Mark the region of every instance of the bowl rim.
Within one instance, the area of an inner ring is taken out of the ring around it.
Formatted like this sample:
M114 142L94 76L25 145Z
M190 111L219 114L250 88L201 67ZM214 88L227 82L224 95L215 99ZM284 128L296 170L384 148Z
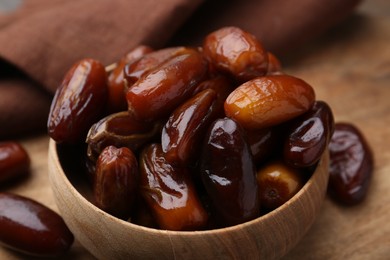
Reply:
M141 232L146 232L156 234L164 234L170 236L183 236L187 237L198 236L213 235L221 233L232 232L244 229L260 223L269 218L273 218L286 208L295 203L311 186L315 185L314 180L315 175L321 174L321 171L314 171L312 175L295 195L282 205L271 211L252 220L243 223L228 227L204 230L186 231L177 231L153 228L139 225L118 218L106 212L99 208L82 195L70 181L63 169L58 155L57 144L51 137L49 143L49 158L53 159L56 167L55 168L61 170L57 172L64 181L64 185L66 185L70 192L79 199L82 203L86 204L99 214L114 221L119 223L119 224L132 229L136 229ZM317 165L316 169L318 169L321 164L328 162L329 158L329 153L327 148L325 151ZM49 175L55 174L49 169Z

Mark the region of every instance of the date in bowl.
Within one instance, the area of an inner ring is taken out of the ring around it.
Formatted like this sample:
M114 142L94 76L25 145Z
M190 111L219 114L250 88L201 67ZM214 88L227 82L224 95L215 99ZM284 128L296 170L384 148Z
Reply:
M277 259L283 256L297 244L309 229L319 213L327 190L329 155L327 151L323 154L312 175L298 193L280 207L256 219L237 225L225 228L201 231L172 231L155 229L141 226L119 219L101 210L92 203L90 187L87 180L76 170L74 158L77 154L61 148L54 141L50 139L48 160L50 181L57 205L66 223L77 239L91 254L100 259L149 259L153 258L168 259Z

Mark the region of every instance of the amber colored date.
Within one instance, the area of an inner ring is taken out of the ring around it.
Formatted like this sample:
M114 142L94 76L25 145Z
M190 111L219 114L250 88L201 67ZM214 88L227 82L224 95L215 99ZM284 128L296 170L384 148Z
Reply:
M336 123L334 132L329 145L330 157L330 165L329 172L330 176L329 181L329 192L335 200L341 203L349 205L354 205L363 201L366 196L372 177L374 165L373 155L364 136L354 125L347 123Z
M25 176L29 174L30 164L30 158L26 150L19 143L11 141L5 142L0 142L0 184Z
M277 161L267 164L258 170L257 175L257 180L259 187L259 193L260 203L262 207L267 210L272 210L280 206L286 202L290 199L300 190L303 185L302 173L298 171L298 170L288 166L281 162Z
M93 189L96 205L103 210L117 217L124 219L128 218L132 211L135 202L138 186L138 163L136 158L132 151L125 147L117 148L113 146L107 146L99 156L96 165L96 171L94 181Z
M72 143L83 142L91 125L99 119L105 108L107 100L107 77L104 66L98 61L91 59L83 59L75 64L66 74L61 86L57 90L52 103L48 120L48 134L58 143Z
M289 129L289 133L284 144L284 149L283 158L285 162L294 167L308 167L313 165L319 161L327 146L333 133L334 127L334 119L332 111L328 104L322 101L316 101L311 109L301 116L293 120L291 127Z
M141 195L149 207L156 221L161 229L174 230L178 231L183 230L197 230L202 229L207 225L208 215L200 201L187 169L183 167L178 167L168 162L164 156L160 144L152 144L144 149L140 157L140 191Z
M229 95L224 104L225 114L229 117L234 119L246 129L256 129L265 128L279 124L289 120L304 113L310 109L314 103L315 99L315 94L313 88L308 84L302 80L292 76L286 75L266 75L268 76L259 77L244 83L238 87Z
M143 121L151 121L168 116L174 109L188 98L198 83L202 81L206 74L207 67L206 62L201 54L196 49L187 49L164 63L142 77L135 83L129 89L126 95L130 113L137 119Z
M70 232L62 218L55 212L43 205L31 199L19 195L2 192L0 194L0 243L5 246L17 251L30 255L45 257L52 257L59 256L67 251L71 246L74 240L72 233Z
M170 162L185 165L192 162L197 158L196 154L199 153L199 149L205 133L210 123L215 119L217 111L216 94L214 90L210 89L206 89L190 99L173 111L167 122L163 128L161 138L162 149L166 155L165 156Z
M154 69L162 65L163 63L187 50L187 48L183 47L172 47L170 48L166 48L154 51L149 53L145 55L141 58L134 62L129 63L125 66L123 71L127 86L130 87L144 75L148 74L150 72Z
M206 136L205 143L201 154L200 173L203 183L211 202L211 206L219 220L219 224L228 226L246 222L259 216L259 210L258 187L255 175L256 172L250 149L244 138L244 132L236 122L227 118L216 120L211 126Z
M127 104L125 94L124 71L124 67L128 64L134 62L148 53L152 52L152 49L147 46L141 45L136 47L129 52L123 57L119 61L113 71L109 74L108 79L108 98L107 109L110 113L122 111L127 110Z
M239 81L246 81L266 74L268 66L268 58L267 53L259 41L251 34L236 27L225 27L208 34L204 40L203 47L204 53L212 65L214 65L217 70L223 73L227 73Z

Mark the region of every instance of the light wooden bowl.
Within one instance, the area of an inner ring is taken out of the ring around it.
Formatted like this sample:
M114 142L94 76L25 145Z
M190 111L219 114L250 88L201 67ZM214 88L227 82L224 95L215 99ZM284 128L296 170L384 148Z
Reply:
M65 173L59 159L57 147L54 141L50 140L48 161L50 180L58 207L65 221L79 242L91 253L99 259L149 259L153 258L162 259L277 259L281 257L294 247L307 231L319 213L326 192L328 179L328 165L329 157L327 151L323 156L317 168L312 176L300 191L284 205L269 213L249 222L235 226L216 230L183 232L160 230L140 226L116 218L106 213L95 206L88 200L87 181L77 177L79 173Z

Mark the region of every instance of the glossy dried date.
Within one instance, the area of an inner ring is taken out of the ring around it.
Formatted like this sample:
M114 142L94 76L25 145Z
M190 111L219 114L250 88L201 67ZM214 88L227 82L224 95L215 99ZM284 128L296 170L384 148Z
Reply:
M154 69L160 66L165 62L174 57L181 54L181 53L186 51L186 47L173 47L169 48L166 48L154 51L145 55L141 58L135 62L129 63L124 67L124 77L126 81L127 86L130 87L143 76L147 74Z
M330 158L330 166L329 171L330 175L329 182L329 192L337 202L349 205L354 205L360 203L366 197L370 182L371 182L374 165L373 155L369 146L365 138L359 130L354 125L347 123L336 123L334 133L329 144Z
M328 104L322 101L316 101L311 109L301 116L293 120L289 129L289 133L284 144L283 160L288 164L295 167L308 167L313 165L318 162L325 150L329 142L334 130L334 119L332 111Z
M251 149L251 151L255 163L258 164L266 160L277 152L280 145L280 134L277 128L266 128L265 129L253 130L246 130L245 132L247 137L247 141Z
M177 108L171 115L163 128L161 138L162 149L168 161L184 165L194 162L197 158L195 155L199 153L200 144L201 144L203 136L211 122L216 118L217 109L216 105L217 95L213 89L206 89L193 97Z
M140 157L140 191L141 195L146 202L160 228L170 230L197 230L202 229L207 225L208 215L200 201L187 169L183 167L178 167L172 164L167 161L159 144L152 144L144 149Z
M206 74L207 64L203 57L197 50L193 49L187 48L178 55L172 58L142 77L135 83L129 89L126 95L130 113L137 119L143 121L151 121L168 116L175 108L186 100L190 96L197 84L203 80Z
M0 184L25 176L29 174L30 164L30 158L26 150L19 143L11 141L5 142L0 142Z
M203 183L211 202L211 206L215 213L219 223L228 226L246 222L259 216L259 210L258 187L255 176L256 172L255 167L250 149L244 137L244 132L236 122L227 118L217 120L211 125L206 137L204 146L202 151L200 165L200 173Z
M152 50L149 46L140 45L133 49L123 57L122 57L108 77L108 97L107 110L111 113L127 110L127 104L125 94L124 71L124 67L129 63L135 62L137 60L142 57L146 54L152 52Z
M136 158L132 151L125 147L117 148L113 146L107 146L99 156L96 165L96 171L94 181L93 189L96 205L103 210L119 218L125 219L129 217L132 211L136 198L138 186L138 163Z
M75 143L84 141L90 126L99 119L105 109L107 100L107 77L104 66L98 61L91 59L83 59L75 64L66 74L61 85L57 90L53 99L48 120L48 134L58 143Z
M315 94L313 88L308 84L302 80L292 76L286 75L268 75L245 82L234 90L227 98L224 105L225 113L228 117L232 118L242 125L245 129L258 129L273 126L282 123L302 114L309 110L315 102Z
M256 177L259 187L259 193L260 203L262 207L267 210L272 210L280 206L286 202L296 194L300 190L303 185L303 181L302 174L298 170L288 166L283 163L279 161L275 161L267 164L258 170Z
M236 27L225 27L211 33L205 37L203 45L203 52L213 66L220 72L229 74L239 81L246 81L256 77L266 75L268 64L268 58L267 53L259 41L252 35Z
M43 205L31 199L19 195L2 192L0 194L0 243L5 246L17 251L30 255L45 257L57 257L66 252L71 246L74 240L72 233L70 232L62 218L55 212Z

